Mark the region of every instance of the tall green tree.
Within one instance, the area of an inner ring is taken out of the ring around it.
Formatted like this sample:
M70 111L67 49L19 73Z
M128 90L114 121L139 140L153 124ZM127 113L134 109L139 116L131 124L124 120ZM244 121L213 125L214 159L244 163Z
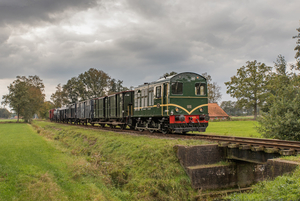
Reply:
M292 37L297 39L296 44L297 44L295 48L294 49L296 52L295 59L296 57L296 67L299 71L300 69L300 28L295 29L298 31L298 35Z
M293 73L288 73L287 69L287 65L285 59L282 55L279 55L277 59L274 63L275 72L272 73L268 84L269 94L264 111L261 118L258 119L259 125L258 130L264 137L280 139L287 140L300 140L300 120L299 122L300 114L300 87L299 89L300 81L300 77Z
M280 139L285 140L293 140L300 141L300 103L299 105L300 99L300 88L299 90L300 81L298 76L292 76L289 84L284 86L284 90L279 89L280 93L276 98L272 99L268 112L262 114L262 117L258 119L259 125L258 130L264 137Z
M269 78L267 85L267 89L268 93L267 94L267 98L264 105L262 107L263 112L267 112L274 101L276 99L280 96L283 96L283 90L284 92L286 86L291 84L292 76L293 78L293 73L289 73L287 70L287 64L285 59L283 55L279 55L274 63L274 67L275 71L270 73Z
M123 82L122 80L110 79L109 84L109 89L108 93L109 95L115 93L123 91L126 91L130 89L128 88L123 86Z
M104 71L95 69L94 68L90 68L89 70L85 72L80 74L78 77L82 82L84 85L85 92L86 96L87 99L99 97L104 96L108 90L110 77Z
M56 89L55 93L52 94L50 98L51 102L52 101L55 108L58 108L63 107L61 106L69 103L68 97L66 92L61 85L62 84L58 84L56 88Z
M78 101L84 100L88 97L86 97L85 88L83 83L78 77L74 77L67 81L67 84L63 85L63 90L65 93L70 103L74 103Z
M127 87L123 86L123 81L121 80L112 79L109 75L101 70L93 69L95 68L91 68L87 71L78 75L78 77L74 77L68 80L66 84L62 86L60 84L56 87L56 91L51 95L51 99L55 106L56 107L60 107L65 104L74 103L78 101L82 101L93 98L104 96L108 94L112 94L117 92L129 90Z
M24 76L17 76L17 79L13 83L8 86L9 94L3 96L3 100L2 104L8 105L17 113L18 119L18 123L21 114L26 122L31 122L33 115L38 113L43 104L45 98L44 89L44 85L42 81L39 77L35 75L36 76L29 76L28 78Z
M230 96L237 98L237 104L241 107L245 107L247 108L252 107L254 112L254 119L258 118L257 117L257 113L258 107L263 105L267 97L267 85L269 78L270 73L272 68L267 66L263 63L258 62L256 60L252 61L246 61L247 65L242 67L237 70L237 74L235 76L231 77L231 81L224 83L227 87L226 93L230 94Z

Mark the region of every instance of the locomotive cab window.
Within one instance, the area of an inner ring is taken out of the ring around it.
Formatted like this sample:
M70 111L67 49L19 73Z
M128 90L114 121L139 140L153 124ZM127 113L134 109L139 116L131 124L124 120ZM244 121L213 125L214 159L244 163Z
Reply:
M171 84L172 94L183 94L183 83L179 82L175 82Z
M206 95L205 90L205 88L206 84L204 83L195 83L195 94L198 95Z
M161 98L161 86L157 86L159 87L156 87L156 98Z

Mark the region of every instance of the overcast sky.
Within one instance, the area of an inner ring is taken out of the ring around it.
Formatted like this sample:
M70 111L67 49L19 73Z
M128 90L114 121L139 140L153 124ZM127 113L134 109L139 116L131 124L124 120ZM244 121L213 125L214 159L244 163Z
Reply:
M212 76L213 81L219 83L224 100L229 100L230 96L226 92L224 82L229 81L231 76L235 75L238 68L246 65L246 61L256 60L272 66L278 55L282 54L288 62L294 63L296 40L291 37L297 34L300 17L300 0L216 0L212 1L202 0L102 0L0 0L0 96L8 93L7 86L19 75L38 75L43 81L46 86L45 90L48 101L58 83L66 84L67 80L91 68L97 68L107 73L113 78L123 80L125 86L136 86L145 82L150 82L156 80L164 73L174 71L179 73L187 71L201 74L206 72Z

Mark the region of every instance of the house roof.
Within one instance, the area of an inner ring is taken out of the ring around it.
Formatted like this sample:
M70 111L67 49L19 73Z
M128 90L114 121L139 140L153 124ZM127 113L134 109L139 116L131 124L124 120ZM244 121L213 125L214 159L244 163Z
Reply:
M208 112L210 117L229 117L229 115L216 103L208 103Z

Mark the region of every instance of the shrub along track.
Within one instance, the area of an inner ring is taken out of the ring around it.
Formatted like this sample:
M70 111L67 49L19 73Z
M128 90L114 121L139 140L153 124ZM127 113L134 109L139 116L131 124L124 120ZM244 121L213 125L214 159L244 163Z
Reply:
M152 133L148 131L141 131L126 129L106 127L95 126L79 125L71 124L73 125L86 128L103 130L106 131L110 131L119 133L123 133L140 135L144 135L156 137L161 138L173 138L201 140L215 141L219 143L219 146L228 146L233 148L237 148L241 147L258 151L262 151L268 149L272 149L273 152L277 152L283 155L291 155L300 154L300 141L290 141L273 139L255 138L241 137L229 136L225 136L206 134L197 134L193 133L189 134L179 134L181 133L165 134L156 132Z

